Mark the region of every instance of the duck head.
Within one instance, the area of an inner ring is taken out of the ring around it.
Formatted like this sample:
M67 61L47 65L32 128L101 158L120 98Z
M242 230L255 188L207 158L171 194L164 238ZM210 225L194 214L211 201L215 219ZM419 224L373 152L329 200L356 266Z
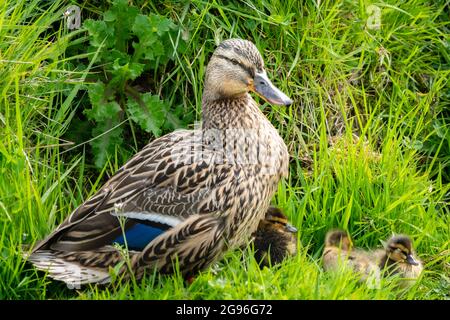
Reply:
M264 63L260 53L254 44L250 41L239 39L230 39L222 42L215 50L207 67L205 78L205 86L204 99L210 101L233 98L238 98L250 92L254 92L268 102L275 105L289 105L293 103L289 97L276 87L270 81L264 68Z
M352 247L352 242L347 232L339 229L335 229L328 232L325 239L325 246L328 247L335 247L340 248L343 250L350 250Z
M260 223L258 229L266 231L272 230L284 233L297 233L297 229L289 223L287 218L279 208L273 207L269 207L266 213L265 217Z
M407 236L403 235L397 235L388 240L386 247L386 253L389 259L395 262L406 263L412 265L419 265L419 262L413 257L412 243L411 239Z

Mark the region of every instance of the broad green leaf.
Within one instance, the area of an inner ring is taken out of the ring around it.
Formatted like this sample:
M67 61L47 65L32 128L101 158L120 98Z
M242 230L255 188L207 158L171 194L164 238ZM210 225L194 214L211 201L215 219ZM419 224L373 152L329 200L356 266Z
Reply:
M158 38L157 33L157 29L154 28L150 22L149 18L145 15L139 14L135 19L132 29L133 33L138 37L140 45L146 47L150 50L152 45Z
M116 49L112 49L108 51L108 54L103 57L103 61L106 62L105 67L106 70L113 72L113 66L112 66L115 61L121 65L124 65L128 63L131 59L130 55L125 52L120 51Z
M84 26L88 31L91 38L90 40L90 44L95 47L101 47L103 42L104 48L109 48L113 46L115 41L114 38L114 29L107 26L104 21L97 21L89 19L84 22Z
M104 13L104 20L107 21L108 26L114 28L116 35L116 43L120 46L125 45L126 41L132 37L131 29L136 16L139 14L139 10L134 6L128 5L128 0L115 0L109 10ZM124 47L118 49L122 50L127 49Z
M114 76L121 79L123 81L125 81L129 79L133 80L137 78L143 72L145 64L131 62L124 65L120 65L119 59L117 59L116 61L115 59L113 66L112 65L114 72Z
M85 113L89 119L94 120L101 121L112 118L118 113L121 109L118 103L113 100L114 96L105 97L105 86L102 82L98 82L91 85L88 90L89 96L91 102L92 108L85 110Z
M165 52L163 44L159 40L154 43L152 48L153 50L153 54L157 56L163 56Z
M170 30L175 28L175 24L169 19L165 18L165 17L154 14L151 14L149 17L150 23L152 27L152 31L156 32L159 36L163 36L162 35Z
M88 89L89 98L92 105L96 105L100 104L104 97L105 88L105 84L99 81L95 83L90 85Z
M146 93L139 96L138 102L134 97L129 97L127 103L127 109L130 115L131 119L135 122L140 125L141 128L148 132L150 132L157 136L161 135L161 127L163 126L165 118L165 103L159 99L158 95L151 95L150 93Z
M86 115L87 115L89 119L93 119L99 121L113 117L117 115L117 114L121 109L119 104L115 101L108 101L110 102L106 102L95 105L92 106L92 109L88 110L86 110Z

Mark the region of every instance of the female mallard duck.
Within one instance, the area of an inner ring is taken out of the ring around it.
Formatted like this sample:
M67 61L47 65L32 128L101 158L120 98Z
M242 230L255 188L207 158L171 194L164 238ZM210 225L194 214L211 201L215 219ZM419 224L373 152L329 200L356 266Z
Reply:
M336 230L332 230L327 233L325 240L325 247L322 255L324 270L327 271L339 271L343 267L348 267L359 275L361 276L361 281L365 281L371 284L375 280L377 284L379 280L379 271L378 267L371 257L369 253L363 250L353 248L353 244L347 232L338 229Z
M254 237L255 259L257 260L261 267L273 265L281 263L287 256L295 256L297 252L297 236L296 238L297 229L289 223L287 218L279 208L274 207L270 207L267 211L264 219L260 221L257 231L255 233Z
M414 284L419 277L423 269L423 266L421 262L415 255L413 248L411 239L405 235L396 235L389 239L384 250L379 250L374 254L379 257L379 266L385 276L388 275L398 275L402 280L398 283L402 287L406 287Z
M136 277L140 278L146 269L155 269L163 273L172 273L175 258L183 275L189 277L218 259L224 252L248 242L268 208L279 182L288 172L288 155L287 148L277 131L263 114L249 92L255 92L270 103L280 105L289 105L293 102L270 82L266 74L262 57L254 44L248 41L237 39L230 39L221 43L213 54L206 70L204 91L202 101L203 120L201 130L179 130L154 140L127 162L100 190L80 206L44 240L38 243L27 257L38 269L47 271L50 277L70 283L108 282L107 268L117 263L120 258L113 244L117 243L131 250L129 265Z

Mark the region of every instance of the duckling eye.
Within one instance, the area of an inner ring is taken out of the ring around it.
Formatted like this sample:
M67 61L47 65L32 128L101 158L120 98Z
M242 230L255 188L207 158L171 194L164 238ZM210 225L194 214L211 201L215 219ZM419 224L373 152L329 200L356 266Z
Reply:
M231 59L231 61L233 64L234 65L239 65L239 61L238 61L235 59Z

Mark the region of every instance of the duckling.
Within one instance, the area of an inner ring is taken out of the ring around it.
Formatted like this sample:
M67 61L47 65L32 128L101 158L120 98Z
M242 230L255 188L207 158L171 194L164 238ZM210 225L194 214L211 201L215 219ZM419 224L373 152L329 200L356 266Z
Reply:
M178 130L153 140L126 163L93 195L75 209L58 227L23 256L38 269L46 271L50 277L70 283L93 283L109 281L107 269L115 265L118 255L113 244L125 247L137 253L130 256L130 268L138 280L147 271L157 270L161 273L173 273L176 260L182 274L188 278L209 266L221 258L226 251L246 245L257 228L267 209L280 181L288 176L289 153L287 147L279 133L262 112L250 93L254 93L274 105L289 105L293 102L270 81L260 52L252 42L240 39L224 40L215 50L206 68L204 89L202 99L202 126L197 130Z
M325 240L325 245L324 250L322 255L324 267L325 271L331 270L337 268L338 258L342 255L348 255L352 247L352 243L350 238L346 232L342 230L337 229L329 231L326 235Z
M264 219L260 221L258 228L254 235L254 239L255 257L261 267L279 264L288 256L295 256L297 252L297 236L296 238L297 229L289 223L287 218L279 208L273 207L271 205L267 211Z
M323 261L323 266L325 271L338 271L343 266L348 267L361 276L360 282L366 282L370 285L375 285L374 280L378 284L379 276L379 270L377 265L371 258L369 253L361 249L353 248L353 244L351 239L347 232L339 229L335 229L328 232L325 238L325 246L322 257Z
M419 277L423 269L423 264L416 256L413 248L411 239L405 235L395 235L389 239L384 250L379 250L375 253L379 256L379 266L382 271L384 276L395 275L400 276L403 280L399 282L399 286L404 288L413 285Z

